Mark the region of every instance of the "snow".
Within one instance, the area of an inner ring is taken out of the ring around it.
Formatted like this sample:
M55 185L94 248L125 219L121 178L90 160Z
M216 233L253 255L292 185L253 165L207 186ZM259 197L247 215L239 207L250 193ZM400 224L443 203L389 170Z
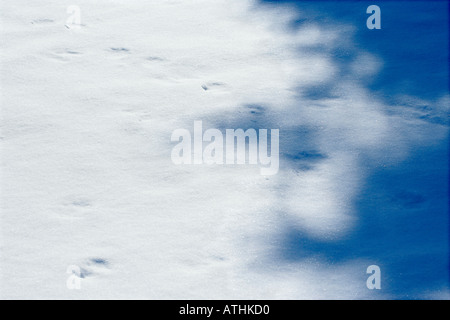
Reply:
M332 20L322 24L319 18L289 4L267 4L246 0L188 1L79 1L81 27L67 26L67 8L73 2L16 0L1 3L1 187L1 226L0 299L335 299L448 298L448 170L445 159L448 155L448 92L428 97L415 96L413 92L398 92L394 100L385 100L378 89L371 88L372 79L391 62L359 45L355 22ZM204 128L280 129L280 170L276 176L262 176L256 166L176 165L171 162L171 132L181 128L192 130L195 120L202 120ZM366 267L379 264L383 275L382 290L366 289ZM68 267L79 266L81 290L67 289ZM355 59L337 61L335 52L351 52ZM293 29L293 22L305 20Z

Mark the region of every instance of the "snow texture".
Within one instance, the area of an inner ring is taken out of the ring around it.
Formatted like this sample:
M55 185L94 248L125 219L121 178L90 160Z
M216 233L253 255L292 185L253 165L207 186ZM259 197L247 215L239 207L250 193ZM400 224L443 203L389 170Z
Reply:
M414 54L391 58L401 47L392 42L387 50L378 31L388 36L395 10L405 10L404 5L386 4L382 9L382 30L366 30L366 2L345 2L358 15L336 16L333 2L304 3L237 0L88 1L18 0L1 2L1 137L0 299L448 299L448 91L437 84L424 93L419 83L448 82L448 66L437 56L448 49L446 25L428 27L433 18L426 9L415 14L422 27L441 32L433 37L424 30L416 37L427 38L433 49L407 68L402 60L415 59ZM276 176L261 176L258 167L245 165L174 165L171 160L171 132L182 127L191 130L195 120L202 120L204 128L280 129L280 170ZM371 265L381 266L382 290L368 290L366 268ZM79 266L80 291L67 289L68 266ZM69 5L80 7L80 28L67 23ZM446 15L445 2L414 3ZM401 72L416 68L420 80ZM426 75L422 63L432 65ZM417 52L427 51L416 42Z

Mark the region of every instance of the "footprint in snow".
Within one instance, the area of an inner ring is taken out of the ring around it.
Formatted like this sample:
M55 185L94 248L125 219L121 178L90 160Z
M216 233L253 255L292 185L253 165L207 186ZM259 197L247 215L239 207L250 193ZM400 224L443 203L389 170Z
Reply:
M223 91L227 90L228 86L224 83L220 82L208 82L201 85L201 88L205 91Z
M90 258L85 261L81 264L80 264L78 268L73 269L73 273L79 278L84 279L90 277L99 276L104 274L110 270L110 263L105 259L97 257L93 257L95 258Z
M111 47L110 50L114 52L117 52L126 53L131 51L127 48L121 47Z
M75 57L81 55L82 53L78 51L71 49L66 49L64 50L58 50L54 52L48 54L48 56L52 59L53 59L66 62L69 61L73 60Z
M32 21L31 20L31 24L45 24L52 23L55 21L51 19L47 19L45 18L43 19L36 19Z

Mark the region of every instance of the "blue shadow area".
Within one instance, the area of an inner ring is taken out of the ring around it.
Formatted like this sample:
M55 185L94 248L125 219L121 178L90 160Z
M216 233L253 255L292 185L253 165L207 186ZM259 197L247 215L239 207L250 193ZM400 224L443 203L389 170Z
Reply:
M448 171L447 162L442 160L448 158L448 147L446 143L430 149L416 151L404 162L397 166L374 170L360 194L356 206L358 217L358 224L351 234L344 239L332 242L309 238L303 231L292 228L286 231L281 250L281 258L287 261L299 261L316 257L330 264L342 263L358 259L367 259L381 264L385 289L397 298L412 298L432 290L439 290L447 286L449 273L448 212Z
M287 167L296 171L304 171L313 170L316 165L322 161L328 158L328 155L319 150L316 137L320 128L309 125L283 126L275 120L267 110L268 108L262 104L247 104L241 106L235 114L226 113L221 115L218 119L206 120L203 126L217 128L223 132L228 128L233 128L246 130L251 128L256 130L263 129L268 129L268 139L270 142L270 129L275 128L281 128L281 132L279 138L279 146L280 158L282 158L281 168ZM270 143L268 147L270 153Z
M261 3L278 4L283 4L287 3L296 5L303 14L293 28L309 22L326 25L333 22L344 23L354 26L356 31L354 40L359 48L382 58L384 64L382 69L368 84L368 88L377 93L383 98L390 102L399 94L405 94L426 99L433 99L448 93L449 87L448 79L449 71L448 65L449 53L449 5L447 1L306 1L286 0L282 1L262 0ZM377 4L381 10L381 30L369 30L366 26L366 20L370 15L366 13L367 6ZM354 53L350 49L332 53L336 63L346 63L352 60Z
M450 288L449 273L449 234L448 139L439 144L416 148L409 151L409 158L394 166L373 166L367 168L369 175L355 202L357 221L356 226L346 238L332 242L308 237L304 231L293 227L288 227L278 248L279 258L283 261L299 261L317 258L331 265L347 263L359 259L364 259L381 263L385 291L399 299L408 299L422 297L428 293ZM381 58L385 67L369 82L364 84L370 91L391 104L398 95L408 95L433 101L449 93L448 80L448 1L285 1L275 1L265 0L260 3L294 3L308 18L299 19L292 28L297 28L309 21L320 24L345 23L356 27L355 42L356 48L367 51ZM302 167L306 158L308 168L316 162L326 158L311 145L305 150L294 146L283 150L284 160ZM366 8L374 3L381 7L382 30L369 30L366 26ZM332 84L327 84L321 88L309 88L302 95L313 100L329 97ZM331 52L337 64L344 66L355 59L356 51ZM314 141L314 133L309 132L311 141ZM301 133L291 132L294 136Z

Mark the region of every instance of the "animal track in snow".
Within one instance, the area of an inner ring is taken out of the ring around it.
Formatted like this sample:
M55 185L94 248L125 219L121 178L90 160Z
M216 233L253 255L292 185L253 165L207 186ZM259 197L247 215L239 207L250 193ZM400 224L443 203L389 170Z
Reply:
M92 211L93 206L91 201L86 198L80 197L78 198L66 199L62 204L62 206L57 207L58 216L63 219L82 219L88 216Z
M69 61L73 60L75 57L81 55L82 53L78 51L71 49L64 49L62 50L57 50L48 54L47 56L52 59L66 62Z
M111 47L110 50L114 52L116 52L127 53L131 51L127 48L121 47Z
M91 204L89 200L85 199L78 199L76 200L71 203L73 206L80 207L87 207L91 206Z
M262 115L264 113L265 109L264 107L256 104L247 104L249 105L245 105L245 106L249 111L252 115Z
M85 261L81 264L79 266L79 270L73 274L82 279L89 277L101 276L110 270L110 266L109 262L105 259L97 257L93 257L95 258L90 258Z
M42 19L36 19L32 21L31 20L31 24L42 24L53 23L54 21L55 20L44 18Z
M219 82L208 82L203 84L202 83L201 88L205 91L225 91L229 88L228 87L225 83Z
M165 59L155 56L150 56L146 58L146 60L151 61L165 61Z

